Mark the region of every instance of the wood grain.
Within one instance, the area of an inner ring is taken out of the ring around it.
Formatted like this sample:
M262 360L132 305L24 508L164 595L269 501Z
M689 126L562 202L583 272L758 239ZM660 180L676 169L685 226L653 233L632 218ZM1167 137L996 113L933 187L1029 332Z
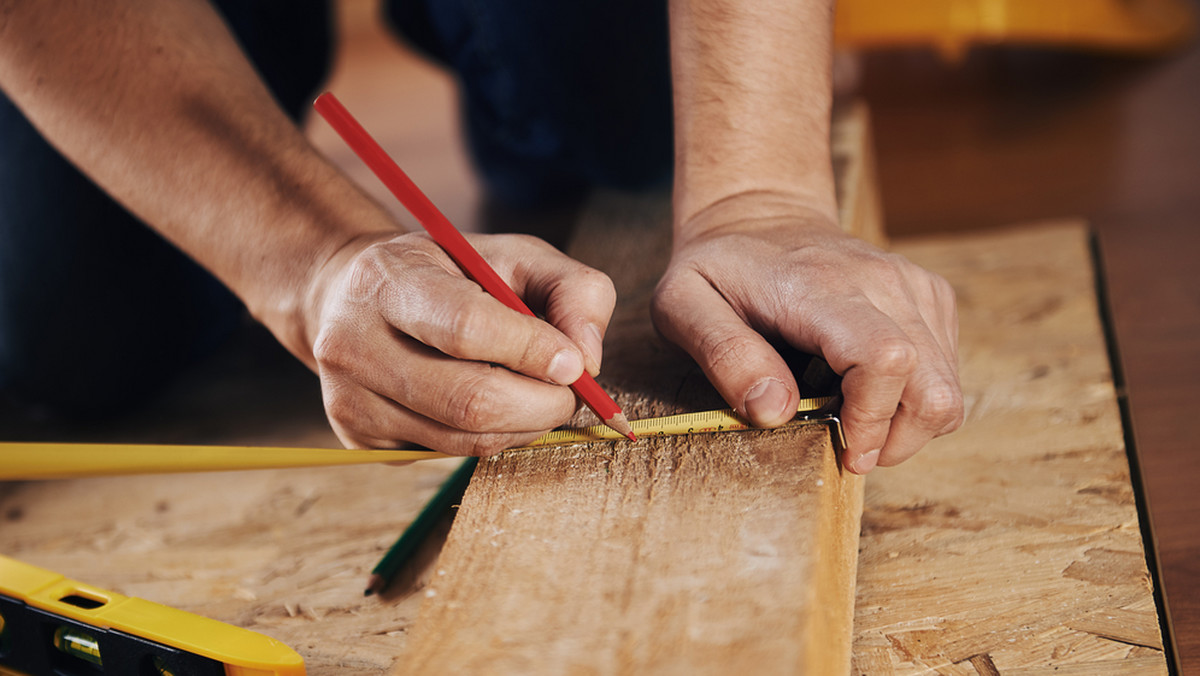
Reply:
M967 422L958 433L936 440L911 462L869 476L864 510L855 624L855 674L961 674L1016 673L1161 674L1167 671L1130 477L1117 402L1097 307L1087 228L1070 222L988 233L905 241L896 249L918 263L946 275L960 296L961 376L968 407Z

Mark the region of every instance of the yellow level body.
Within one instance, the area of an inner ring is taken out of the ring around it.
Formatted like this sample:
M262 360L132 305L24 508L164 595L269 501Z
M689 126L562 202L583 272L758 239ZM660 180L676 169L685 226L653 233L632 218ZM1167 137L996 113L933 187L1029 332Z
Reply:
M222 663L225 676L304 676L305 668L301 656L284 643L259 633L142 599L125 596L71 580L59 574L0 555L0 595L29 607L100 630L117 632ZM73 647L60 643L58 634L41 649L70 651L97 665L103 657L97 648L85 642L86 632L75 632ZM0 638L15 633L13 617L0 617ZM0 674L21 674L11 668L0 665ZM11 605L0 605L0 612L11 612Z

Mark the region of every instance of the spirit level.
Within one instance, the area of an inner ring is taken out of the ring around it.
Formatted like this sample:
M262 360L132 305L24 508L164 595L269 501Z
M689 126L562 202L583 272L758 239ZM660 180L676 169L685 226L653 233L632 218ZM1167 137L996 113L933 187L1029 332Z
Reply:
M90 676L100 674L127 676L305 676L303 658L282 642L249 630L138 598L128 597L77 582L47 570L0 555L0 676Z

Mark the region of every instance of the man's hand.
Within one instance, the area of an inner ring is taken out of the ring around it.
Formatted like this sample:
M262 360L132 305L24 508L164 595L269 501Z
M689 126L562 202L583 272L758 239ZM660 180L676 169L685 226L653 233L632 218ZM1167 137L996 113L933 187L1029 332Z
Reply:
M291 352L320 374L331 423L346 445L387 447L410 441L453 453L489 453L532 438L566 420L577 407L568 384L600 365L600 343L615 301L610 280L532 238L478 237L478 250L548 324L508 309L466 278L436 244L423 235L402 234L393 218L313 149L274 101L212 5L206 2L112 0L105 3L0 2L0 87L62 152L119 201L221 279Z
M374 235L354 241L326 265L312 294L310 332L315 334L312 355L321 380L327 414L340 439L349 447L396 447L409 441L454 454L486 455L529 441L566 421L578 408L569 386L586 370L597 373L601 357L601 342L616 300L613 285L605 275L569 258L536 238L512 235L474 236L471 241L529 306L548 320L542 321L507 308L462 274L456 264L425 234Z
M799 396L793 376L766 339L782 339L802 350L822 356L843 378L843 417L848 445L842 464L859 473L906 460L931 438L954 429L961 422L962 406L956 371L956 315L952 291L943 279L842 233L836 226L837 210L829 147L833 0L670 0L676 155L674 203L675 237L673 259L657 291L653 314L660 332L692 353L726 400L760 426L780 425L794 414Z
M842 416L848 445L842 463L857 474L870 471L875 465L892 466L912 456L931 438L952 431L962 423L963 408L956 367L957 320L953 290L943 278L846 235L818 213L799 211L737 220L727 209L719 226L707 222L695 238L676 242L673 259L657 290L653 310L656 325L666 338L688 350L730 404L758 426L779 426L794 417L800 396L793 375L767 339L782 339L797 348L822 357L844 378Z

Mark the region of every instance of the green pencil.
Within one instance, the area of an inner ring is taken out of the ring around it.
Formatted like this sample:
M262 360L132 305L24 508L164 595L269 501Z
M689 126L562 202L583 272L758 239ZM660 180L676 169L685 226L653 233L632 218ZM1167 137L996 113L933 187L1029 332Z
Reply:
M432 498L372 571L364 595L368 596L384 592L395 577L411 560L436 524L453 506L461 501L478 462L478 458L470 457L463 461L461 465L446 479Z

